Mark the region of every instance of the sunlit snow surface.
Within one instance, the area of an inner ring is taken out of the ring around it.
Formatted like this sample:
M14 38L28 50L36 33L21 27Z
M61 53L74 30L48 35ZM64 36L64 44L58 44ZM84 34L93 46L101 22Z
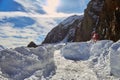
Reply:
M86 42L74 43L66 43L52 44L48 44L40 46L36 48L32 48L20 47L13 49L5 49L1 51L0 52L0 79L5 80L119 80L120 78L120 62L119 64L120 58L120 41L113 43L112 41L106 40L102 40L104 41L99 41L95 43L94 43L90 41Z

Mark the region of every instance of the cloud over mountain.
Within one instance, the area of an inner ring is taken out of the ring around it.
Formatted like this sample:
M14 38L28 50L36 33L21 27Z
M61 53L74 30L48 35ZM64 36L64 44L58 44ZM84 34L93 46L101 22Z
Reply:
M35 41L35 42L40 44L43 40L48 32L59 23L64 19L69 16L76 14L80 14L82 13L70 12L72 13L67 13L63 10L64 11L58 11L58 9L60 9L62 5L61 3L64 3L63 0L55 0L57 1L51 0L0 0L0 34L0 44L1 44L8 47L24 46L28 44L31 41ZM62 7L65 9L67 5ZM70 0L69 4L72 3ZM83 4L86 5L87 3ZM86 1L88 0L84 0ZM75 6L74 8L76 8ZM69 10L68 8L67 10ZM79 9L78 10L79 12Z

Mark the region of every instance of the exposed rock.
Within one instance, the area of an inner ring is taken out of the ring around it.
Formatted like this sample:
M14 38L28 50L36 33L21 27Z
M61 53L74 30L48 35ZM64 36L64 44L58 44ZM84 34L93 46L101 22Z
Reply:
M50 31L47 36L43 42L44 43L51 43L66 42L70 42L74 41L75 35L76 29L77 31L78 26L83 18L83 16L80 16L74 15L70 17L69 17L62 22L57 26Z
M100 37L100 39L107 39L111 40L116 41L120 39L120 0L91 0L89 3L87 8L84 13L84 17L83 21L81 25L81 28L80 26L78 30L77 28L76 35L75 34L76 38L75 41L86 41L91 39L91 34L93 30L95 30L99 33Z
M26 46L29 47L35 47L33 48L38 47L33 41L32 41Z
M65 24L67 24L67 28L64 24L61 24L66 22L65 20L56 27L50 32L48 34L46 38L43 42L44 43L54 43L63 41L64 42L76 42L87 41L91 39L91 34L94 30L95 31L99 34L99 39L102 40L106 39L116 41L120 39L120 0L92 0L88 3L87 8L88 9L85 9L84 13L84 17L81 19L77 19L68 23ZM73 19L70 17L69 17L69 18ZM72 24L69 24L70 23Z

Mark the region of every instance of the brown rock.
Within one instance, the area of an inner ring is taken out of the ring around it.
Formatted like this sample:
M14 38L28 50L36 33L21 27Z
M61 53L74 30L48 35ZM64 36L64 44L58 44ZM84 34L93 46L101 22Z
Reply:
M75 41L86 41L91 39L91 34L93 30L95 30L99 33L100 39L107 39L111 40L116 41L120 39L120 0L91 0L88 5L87 9L85 10L83 22L82 21L81 26L78 30L77 28L76 35L75 34L76 38Z

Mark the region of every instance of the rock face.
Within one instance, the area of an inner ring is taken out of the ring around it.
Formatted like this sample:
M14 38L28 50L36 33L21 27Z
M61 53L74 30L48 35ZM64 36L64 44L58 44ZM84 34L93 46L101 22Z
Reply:
M66 42L73 42L75 38L75 33L78 27L78 26L81 22L83 18L83 16L80 16L74 15L72 16L71 16L66 19L57 26L50 31L47 36L43 42L44 43L51 43Z
M90 40L92 31L95 30L99 33L100 39L107 39L111 40L116 41L120 39L120 0L91 0L88 5L87 9L85 9L84 16L84 18L80 27L78 28L80 29L77 29L76 33L75 37L76 35L75 41L85 41Z
M99 34L99 39L103 40L106 39L116 41L120 39L120 0L92 0L88 3L87 8L84 12L84 16L82 20L81 19L77 19L68 23L64 24L61 24L67 22L65 21L64 21L61 23L56 27L49 33L48 34L46 38L43 42L44 43L54 43L63 41L70 42L70 41L74 42L87 41L91 39L91 34L94 30L95 31ZM72 19L73 15L72 17L68 17ZM65 26L66 24L67 26L67 27Z
M33 48L39 47L32 41L26 46L29 47L35 47Z

